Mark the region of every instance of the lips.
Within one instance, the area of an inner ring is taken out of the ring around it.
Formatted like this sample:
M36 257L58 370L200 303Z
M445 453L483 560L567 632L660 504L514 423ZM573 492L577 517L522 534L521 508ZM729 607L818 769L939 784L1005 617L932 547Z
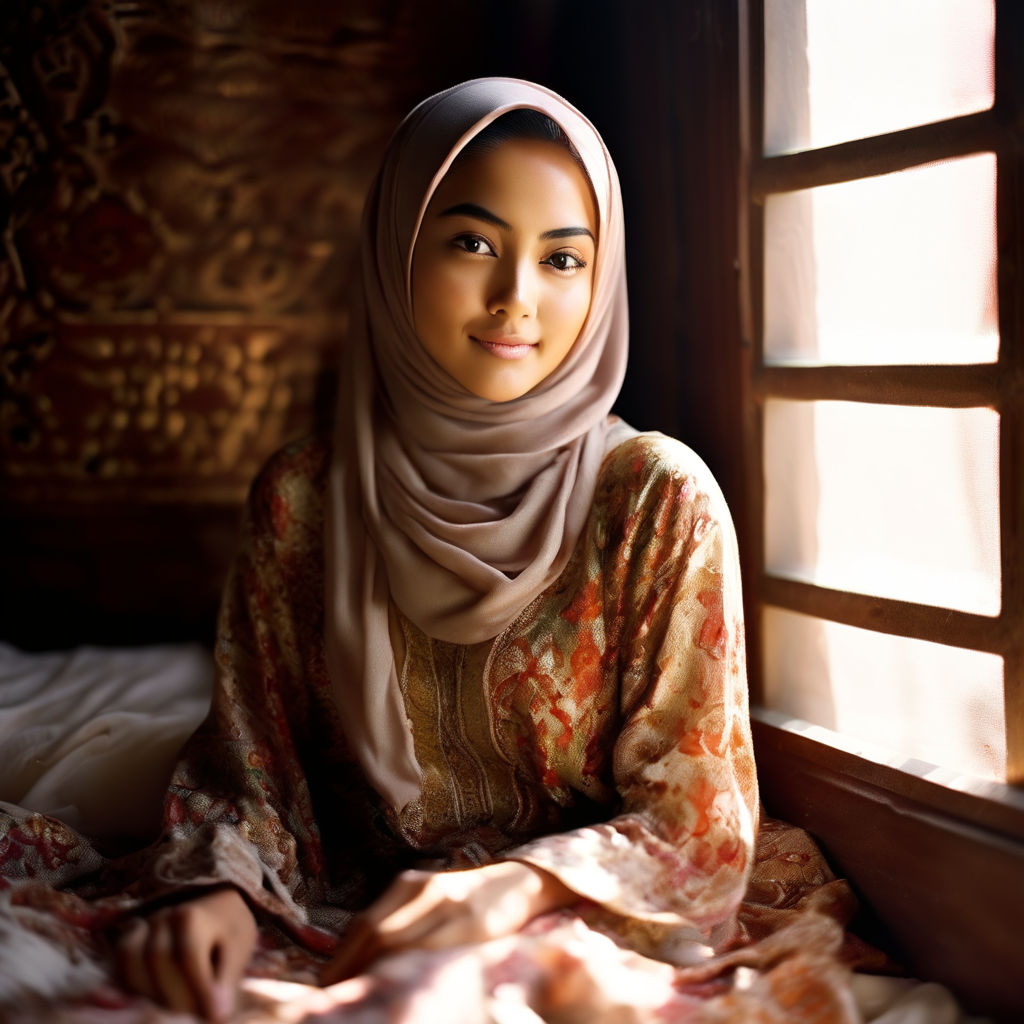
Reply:
M499 358L512 360L524 358L536 347L537 343L528 341L516 336L506 336L486 337L470 335L473 341L491 354Z

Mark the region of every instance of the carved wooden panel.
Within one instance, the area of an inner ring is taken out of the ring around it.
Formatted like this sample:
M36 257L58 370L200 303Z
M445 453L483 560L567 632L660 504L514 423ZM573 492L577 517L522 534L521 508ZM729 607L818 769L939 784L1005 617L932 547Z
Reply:
M0 224L0 567L0 637L24 637L22 603L36 599L72 616L89 605L91 592L81 570L99 548L121 554L106 570L112 579L141 557L150 561L154 580L181 576L161 553L161 534L140 528L119 547L97 535L89 551L54 543L81 520L144 523L155 506L184 509L196 544L179 546L173 558L196 557L192 584L180 579L179 612L200 592L207 616L231 551L202 545L204 507L218 523L232 522L254 472L276 447L329 418L346 319L346 294L365 189L396 120L442 76L429 31L449 31L426 3L371 0L7 0L0 7Z
M238 500L260 463L282 439L311 427L318 381L331 373L343 334L345 290L362 199L385 139L415 90L410 61L396 45L400 23L394 5L366 3L144 2L69 4L51 0L18 6L3 36L0 171L8 217L0 282L3 349L0 430L4 499L18 503L45 500Z

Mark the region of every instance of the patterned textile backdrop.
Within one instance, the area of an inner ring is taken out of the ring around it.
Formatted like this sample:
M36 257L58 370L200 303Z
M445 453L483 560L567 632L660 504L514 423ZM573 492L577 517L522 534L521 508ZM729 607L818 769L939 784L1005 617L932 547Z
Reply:
M338 356L344 337L346 292L363 195L393 124L418 97L446 82L442 64L474 26L472 4L445 3L445 19L429 15L435 4L380 0L4 0L0 27L0 413L0 637L30 647L56 647L79 641L120 642L208 635L247 485L271 450L329 418Z

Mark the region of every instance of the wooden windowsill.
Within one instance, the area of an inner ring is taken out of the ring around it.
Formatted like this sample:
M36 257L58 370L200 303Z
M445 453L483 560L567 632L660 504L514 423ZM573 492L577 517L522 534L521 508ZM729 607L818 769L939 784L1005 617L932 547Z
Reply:
M915 759L902 759L894 756L885 749L771 709L755 706L750 711L758 747L772 749L782 756L794 756L840 774L852 785L865 784L914 802L923 811L931 811L1024 842L1024 788L955 772Z
M970 1013L984 1013L1000 1023L1024 1020L1024 990L1018 981L1024 948L1019 925L1024 916L1024 791L1012 786L959 775L913 760L895 760L866 744L772 711L756 707L752 713L755 753L763 802L769 813L806 829L819 843L838 876L848 879L874 923L865 937L882 946L918 978L940 982L953 990Z

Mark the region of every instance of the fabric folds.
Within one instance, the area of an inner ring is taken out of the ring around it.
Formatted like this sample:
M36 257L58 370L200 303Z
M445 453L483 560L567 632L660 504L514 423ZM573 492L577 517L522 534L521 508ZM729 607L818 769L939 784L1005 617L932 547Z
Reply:
M353 748L374 786L397 809L419 793L420 776L396 674L388 625L389 601L430 637L470 645L494 638L562 572L586 521L600 464L610 445L608 416L625 374L628 335L622 204L616 172L598 133L580 113L548 89L513 79L479 79L456 87L420 103L397 130L367 202L362 231L361 272L354 301L340 393L326 530L326 653L336 695ZM518 107L542 111L561 126L578 154L594 191L599 222L591 308L580 335L563 364L525 396L502 404L469 393L433 361L415 335L411 302L411 263L419 226L432 194L468 140L501 115Z

